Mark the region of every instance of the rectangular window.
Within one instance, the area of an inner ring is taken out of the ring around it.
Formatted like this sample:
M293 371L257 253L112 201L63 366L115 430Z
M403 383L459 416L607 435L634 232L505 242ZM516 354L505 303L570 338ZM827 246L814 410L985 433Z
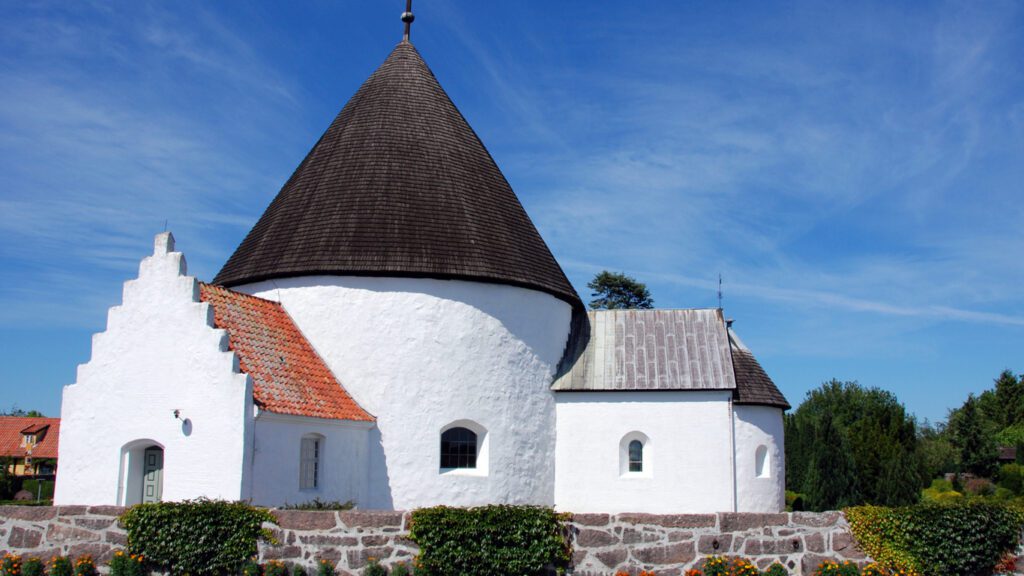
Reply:
M303 438L301 442L300 477L300 489L318 489L319 473L320 440L316 438Z

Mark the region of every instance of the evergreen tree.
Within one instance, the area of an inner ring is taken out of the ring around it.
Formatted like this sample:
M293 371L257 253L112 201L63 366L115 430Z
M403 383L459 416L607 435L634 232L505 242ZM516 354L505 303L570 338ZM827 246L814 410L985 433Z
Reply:
M806 489L806 501L810 510L819 511L838 509L861 503L861 499L857 485L856 466L841 433L834 424L831 414L825 412L822 416L816 431L813 451L810 458L805 481Z
M924 485L922 471L926 468L918 448L916 423L893 394L876 388L865 388L854 382L841 382L833 380L808 393L806 399L786 420L787 489L809 495L813 485L829 473L818 468L822 460L820 438L826 417L841 439L845 456L854 464L849 467L854 477L860 503L902 505L915 503L919 498L919 489ZM888 480L898 476L900 483Z
M593 300L589 304L592 309L648 309L653 308L653 300L645 284L641 283L622 273L612 273L605 270L595 276L588 286L592 291Z
M971 393L961 408L950 415L950 429L952 441L958 450L960 470L984 477L988 477L994 472L997 462L998 453L993 436L978 407L978 399Z

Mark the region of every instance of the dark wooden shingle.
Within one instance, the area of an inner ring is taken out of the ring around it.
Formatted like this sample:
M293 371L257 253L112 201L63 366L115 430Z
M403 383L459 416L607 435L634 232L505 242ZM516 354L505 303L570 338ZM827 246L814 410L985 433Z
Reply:
M580 300L491 156L411 44L403 41L360 88L321 137L214 280L218 285L235 286L273 278L313 275L405 276L471 280L515 285L547 292L581 309Z

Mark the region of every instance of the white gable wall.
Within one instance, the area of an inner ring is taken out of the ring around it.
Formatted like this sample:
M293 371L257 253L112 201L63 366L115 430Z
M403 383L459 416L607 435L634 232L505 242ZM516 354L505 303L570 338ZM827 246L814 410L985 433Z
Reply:
M736 405L734 409L734 419L736 446L737 509L748 512L778 512L785 509L785 468L783 410L775 407L750 405ZM763 449L764 456L759 459L758 449ZM765 460L759 465L761 458Z
M466 505L497 503L551 504L554 500L555 400L548 388L568 337L571 305L545 293L507 285L436 279L315 276L274 280L235 288L267 299L279 301L354 399L378 419L379 438L371 438L371 495L360 507L406 509L437 504ZM443 472L439 467L441 429L459 421L469 421L483 431L487 454L478 469Z
M253 460L253 502L258 505L275 506L307 502L317 498L323 501L354 501L360 504L368 502L368 444L373 423L324 419L260 412L255 421L255 450ZM314 437L320 438L319 471L318 488L300 489L300 448L303 437Z
M557 392L557 440L555 504L559 510L575 512L635 512L662 513L730 511L734 509L730 405L731 391L607 391L603 392ZM644 471L640 473L623 472L620 460L620 448L624 436L640 433L648 440L644 450Z
M60 466L55 495L55 504L116 504L137 502L138 494L124 492L139 487L122 452L126 446L142 447L154 444L164 446L163 500L177 500L202 496L231 499L248 498L252 427L252 384L248 376L238 373L237 357L228 350L228 333L213 327L213 310L199 300L198 281L187 275L183 254L174 251L173 238L166 232L156 237L154 255L141 261L139 278L125 283L122 304L109 310L106 332L94 335L91 360L78 368L77 383L64 387L60 439ZM180 410L180 419L174 418L174 410Z

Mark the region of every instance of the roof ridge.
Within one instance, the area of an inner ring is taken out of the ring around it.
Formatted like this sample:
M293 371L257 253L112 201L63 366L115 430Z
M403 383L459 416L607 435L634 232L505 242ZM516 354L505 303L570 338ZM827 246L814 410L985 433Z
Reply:
M251 294L239 291L237 291L222 285L197 280L200 285L208 287L212 289L222 290L230 293L234 295L242 296L251 299L257 300L275 305L283 309L282 304L278 301L272 300Z

